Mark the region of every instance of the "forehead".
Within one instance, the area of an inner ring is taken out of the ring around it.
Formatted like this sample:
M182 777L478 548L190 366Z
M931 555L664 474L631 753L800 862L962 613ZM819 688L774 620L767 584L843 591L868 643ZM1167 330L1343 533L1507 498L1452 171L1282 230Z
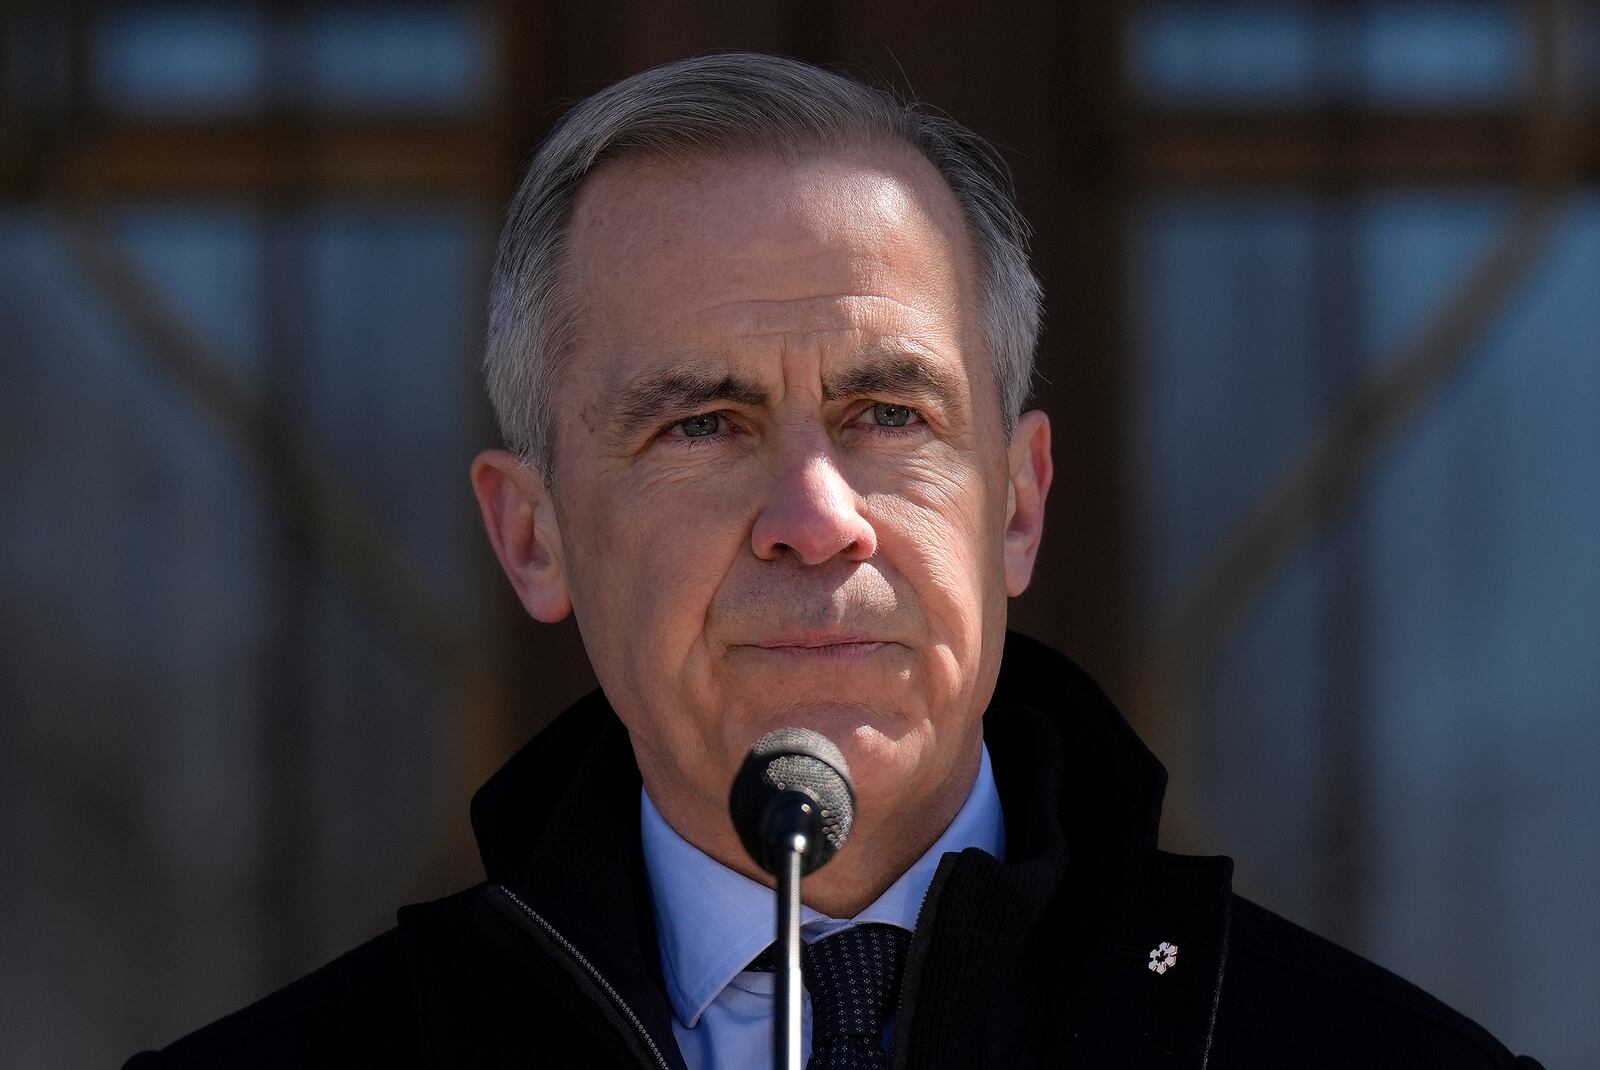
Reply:
M789 160L760 152L694 161L627 157L598 168L580 191L569 228L567 266L578 313L578 349L596 353L646 338L689 348L721 336L743 338L824 332L831 326L888 334L907 331L962 334L975 303L974 269L966 228L954 196L933 166L908 145L890 144L844 148Z

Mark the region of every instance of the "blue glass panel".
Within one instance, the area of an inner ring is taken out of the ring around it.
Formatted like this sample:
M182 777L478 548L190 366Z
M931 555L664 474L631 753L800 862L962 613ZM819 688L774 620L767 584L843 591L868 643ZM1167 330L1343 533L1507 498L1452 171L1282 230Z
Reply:
M1169 598L1217 548L1223 535L1309 445L1321 422L1360 377L1420 329L1512 210L1507 195L1492 193L1446 195L1405 194L1333 206L1302 195L1166 197L1150 202L1135 232L1134 330L1148 380L1141 444L1149 483L1145 506L1158 540L1146 576L1148 600ZM1356 283L1362 288L1354 301L1341 303L1335 290Z
M464 429L478 392L476 344L488 245L472 212L450 206L375 207L348 205L317 212L305 220L303 293L305 302L304 353L309 381L305 419L320 446L338 464L453 605L471 590L466 563L480 545L465 473L474 448Z
M260 212L238 205L204 207L185 205L142 208L120 212L115 233L123 251L139 269L143 282L153 288L215 359L223 363L239 383L253 390L261 377L263 224Z
M300 410L289 414L408 549L431 572L441 593L460 594L469 587L462 566L468 489L462 477L469 449L461 428L476 384L474 338L482 287L484 240L471 213L448 206L417 204L374 207L351 205L268 216L256 208L144 208L121 212L115 233L143 276L201 343L250 391L265 388L263 301L272 264L285 308L276 329L287 352L276 375L289 384ZM267 251L269 227L276 251Z
M324 574L285 536L282 504L170 375L73 255L50 211L0 209L0 662L0 803L14 819L0 823L0 851L24 878L0 883L0 917L14 919L0 964L0 1034L25 1065L104 1065L238 1007L283 978L264 978L262 906L263 841L275 833L267 785L284 774L284 755L267 751L269 718L299 717L307 735L290 768L319 820L294 881L311 892L317 909L297 924L306 970L380 927L430 858L444 788L443 695L437 668L394 639L342 576ZM155 289L241 382L260 388L271 358L300 389L285 420L345 475L454 607L468 607L466 547L482 553L465 474L485 244L475 213L445 205L387 203L378 209L342 204L276 216L243 204L125 209L113 217L113 238ZM270 354L262 341L269 325L287 345Z
M1572 941L1600 936L1600 843L1586 826L1600 761L1600 660L1595 655L1600 622L1600 355L1600 198L1589 197L1560 230L1553 249L1482 342L1474 367L1398 447L1372 486L1372 585L1387 594L1373 620L1372 655L1375 784L1389 819L1380 830L1382 855L1392 860L1372 943L1389 960L1437 970L1440 990L1470 1002L1477 973L1518 978L1506 1016L1526 1050L1538 1049L1550 1065L1586 1065L1600 1053L1600 1029L1583 1009L1600 995L1600 964L1563 957Z
M177 5L148 7L111 5L92 22L92 79L101 106L127 113L165 113L196 116L235 113L259 106L265 97L266 77L263 43L264 20L260 12L246 5Z
M1145 597L1155 603L1171 595L1215 547L1236 516L1276 475L1287 458L1304 446L1320 412L1314 388L1316 216L1313 203L1301 196L1242 198L1169 198L1150 205L1135 236L1134 329L1150 389L1144 400L1142 453L1150 484L1144 510L1158 539L1147 559Z
M195 1020L182 1014L257 990L257 923L252 906L260 828L253 686L260 676L262 564L272 523L248 475L159 371L67 250L48 211L0 212L0 393L7 411L0 428L0 664L6 714L0 718L0 750L18 769L0 768L0 783L21 784L28 804L7 812L26 819L4 853L24 879L0 883L0 913L25 919L25 936L0 957L0 987L23 998L27 1015L6 1021L6 1044L43 1052L32 1064L104 1064L127 1054L126 1018L94 1010L115 1005L175 1036ZM161 907L127 926L129 902ZM94 946L92 969L62 948ZM193 247L207 226L193 222L182 243Z
M1203 4L1162 2L1146 6L1130 17L1127 44L1129 78L1136 94L1161 106L1277 108L1341 101L1376 106L1486 106L1511 102L1523 91L1528 50L1525 13L1510 7L1483 3L1332 5L1241 3Z
M1395 437L1340 522L1302 546L1216 661L1187 723L1194 768L1174 771L1178 787L1193 783L1204 847L1240 855L1239 886L1397 969L1553 1065L1591 1065L1600 1051L1600 1028L1586 1011L1600 996L1600 965L1565 950L1600 935L1600 843L1587 827L1600 753L1600 426L1600 197L1587 196L1558 228L1551 248L1474 343L1463 369ZM1378 367L1429 320L1513 215L1510 194L1384 195L1329 204L1304 198L1166 198L1151 205L1140 226L1135 279L1145 391L1146 543L1155 605L1170 597L1316 431L1347 385ZM1349 873L1332 872L1330 828L1351 821L1357 835Z
M1311 95L1315 82L1316 39L1312 11L1288 5L1211 5L1160 3L1143 7L1129 18L1127 53L1130 82L1137 94L1171 107L1186 103L1232 105L1300 101Z
M272 103L348 113L458 113L484 103L492 86L493 54L491 35L482 13L472 7L440 5L336 5L273 13L247 5L166 5L112 9L94 22L94 79L101 105L123 113L207 116L249 113Z
M1514 200L1508 192L1492 190L1477 192L1414 191L1390 194L1362 201L1356 223L1360 229L1360 296L1363 363L1369 370L1424 328L1467 270L1489 251L1491 240L1512 218Z
M1381 3L1363 6L1356 18L1361 42L1360 69L1351 79L1353 88L1374 105L1439 103L1466 105L1502 102L1513 98L1521 89L1530 45L1526 35L1525 15L1512 5Z
M467 7L360 7L316 9L309 13L303 30L305 73L303 101L310 107L351 111L460 112L484 101L490 88L492 68L491 41L480 11Z

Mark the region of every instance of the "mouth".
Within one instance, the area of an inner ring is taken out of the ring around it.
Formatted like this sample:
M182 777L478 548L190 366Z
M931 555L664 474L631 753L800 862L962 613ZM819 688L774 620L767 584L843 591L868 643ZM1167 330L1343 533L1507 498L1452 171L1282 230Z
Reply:
M856 634L818 634L777 636L743 645L749 648L786 658L808 660L845 660L866 657L893 644L883 640Z

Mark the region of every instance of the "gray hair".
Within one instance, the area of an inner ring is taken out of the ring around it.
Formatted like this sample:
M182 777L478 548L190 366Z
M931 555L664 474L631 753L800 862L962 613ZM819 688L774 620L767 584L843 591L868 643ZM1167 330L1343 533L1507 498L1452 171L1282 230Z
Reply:
M626 155L713 156L761 149L791 155L797 150L896 140L918 149L945 179L960 206L976 250L984 299L983 328L1001 401L1004 432L1009 439L1029 393L1041 313L1041 289L1027 258L1029 231L1017 205L1008 167L985 141L956 123L861 82L794 60L753 53L727 53L675 62L634 75L583 100L568 112L537 151L509 207L491 280L484 370L488 391L506 444L540 469L547 483L554 477L554 394L573 335L575 304L562 282L566 239L572 207L583 179L603 162Z

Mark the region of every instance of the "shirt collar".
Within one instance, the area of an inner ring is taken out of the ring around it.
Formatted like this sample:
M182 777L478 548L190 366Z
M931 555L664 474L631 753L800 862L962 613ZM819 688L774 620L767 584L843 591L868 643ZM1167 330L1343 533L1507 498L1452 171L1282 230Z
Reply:
M662 817L645 791L641 791L642 846L652 894L668 996L680 1022L691 1028L729 982L772 941L773 891L727 868L682 838ZM803 905L801 919L803 936L812 940L858 923L883 922L913 931L923 898L943 855L974 846L1002 860L1005 852L1004 820L986 745L976 780L957 816L930 848L877 899L852 919L833 919Z

